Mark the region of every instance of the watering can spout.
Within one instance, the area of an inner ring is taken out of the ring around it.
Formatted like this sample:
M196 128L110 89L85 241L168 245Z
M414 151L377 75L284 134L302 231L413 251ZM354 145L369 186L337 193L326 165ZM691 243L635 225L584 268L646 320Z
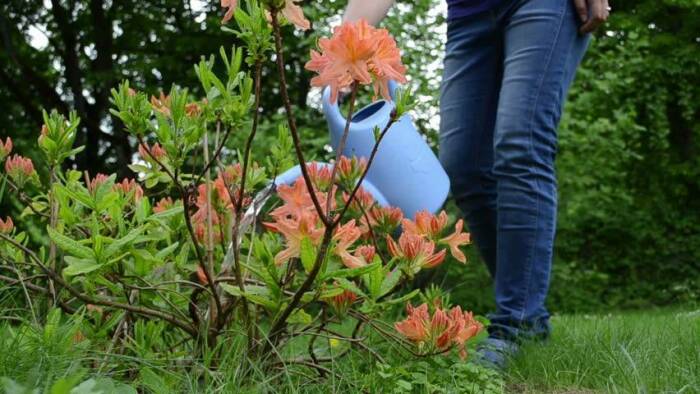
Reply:
M429 146L416 129L409 115L402 115L386 133L379 146L375 157L366 178L386 199L388 204L401 208L406 217L414 217L415 213L421 210L435 212L440 209L446 198L449 190L449 180L445 172ZM342 154L349 157L354 156L369 158L376 143L375 128L384 129L390 120L395 106L392 101L380 100L365 107L356 112L349 123L348 135ZM325 88L323 94L322 101L324 114L327 120L333 149L337 150L346 126L347 120L340 110L338 104L330 101L330 88ZM390 95L394 101L398 85L394 81L390 81L389 86Z

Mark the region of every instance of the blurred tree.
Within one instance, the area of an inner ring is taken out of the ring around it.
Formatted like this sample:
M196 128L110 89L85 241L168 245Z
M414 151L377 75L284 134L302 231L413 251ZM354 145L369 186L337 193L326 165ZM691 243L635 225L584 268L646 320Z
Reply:
M110 91L121 79L129 79L135 87L156 94L158 89L167 89L173 82L198 90L192 66L202 56L218 53L219 47L235 44L234 37L220 29L221 10L218 1L174 0L143 1L127 0L50 0L42 1L9 0L0 3L0 85L1 124L20 146L31 146L42 122L41 109L55 108L64 113L74 108L82 119L80 139L78 143L86 145L86 150L75 160L78 167L92 172L115 171L124 176L130 173L125 164L130 163L134 144L123 131L121 125L108 114ZM302 70L319 33L328 33L332 23L339 21L344 1L305 1L304 8L315 29L302 33L289 28L285 30L290 83L295 104L302 109L306 108L311 74ZM398 7L388 22L403 41L413 43L406 51L410 54L408 64L429 65L439 58L440 40L428 40L432 30L442 22L439 12L427 15L433 1L425 0ZM282 107L276 89L276 77L271 62L265 72L263 105L269 126L276 128L276 109ZM323 124L318 113L310 112L303 115L312 123L302 123L311 134L309 140L311 146L320 146ZM420 67L411 66L411 70L419 87L434 88L436 81L426 84ZM426 91L421 96L432 105L435 96ZM409 20L420 20L420 24L405 24Z

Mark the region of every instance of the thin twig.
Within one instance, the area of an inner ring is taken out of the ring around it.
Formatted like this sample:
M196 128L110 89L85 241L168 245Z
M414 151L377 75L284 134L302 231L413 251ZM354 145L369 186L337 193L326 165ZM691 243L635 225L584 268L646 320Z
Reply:
M350 99L348 116L347 117L343 133L339 142L336 152L335 160L332 167L330 182L330 189L328 193L326 204L326 209L329 221L333 221L331 210L331 202L334 197L333 194L333 188L337 171L338 164L340 160L348 138L349 130L351 124L359 85L356 80L352 85L352 89Z
M287 89L287 85L284 66L284 59L281 35L277 8L270 11L271 22L275 39L276 61L280 78L280 91L285 108L288 123L292 137L296 154L299 162L303 178L315 208L320 218L327 228L332 224L325 215L314 190L312 182L307 169L295 120L292 110L292 108Z
M69 284L58 274L45 265L34 252L10 237L0 233L0 237L20 250L39 266L47 275L54 279L54 281L63 287L76 298L87 304L100 305L132 312L138 314L158 318L166 321L188 333L193 336L197 336L197 330L185 322L181 321L173 315L163 311L139 306L132 305L104 299L92 297L80 292Z

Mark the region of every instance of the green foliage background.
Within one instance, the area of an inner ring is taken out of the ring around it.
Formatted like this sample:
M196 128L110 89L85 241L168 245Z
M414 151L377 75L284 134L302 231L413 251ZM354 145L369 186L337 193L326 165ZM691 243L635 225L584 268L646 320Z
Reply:
M598 31L573 87L561 127L558 166L560 189L559 231L550 305L555 312L656 305L697 301L700 297L700 94L700 1L694 0L614 1L614 11L606 27ZM174 83L197 90L192 65L200 58L236 41L218 27L222 14L216 1L157 0L151 1L53 0L47 3L10 0L0 3L0 136L11 135L18 151L33 157L41 121L39 108L76 109L84 120L77 143L88 146L70 165L94 173L112 171L126 177L136 145L108 113L108 92L120 79L131 79L138 89L154 94ZM400 1L384 24L399 40L419 102L414 114L418 125L434 145L438 124L437 101L445 22L437 0ZM320 160L328 157L325 122L319 111L319 91L308 88L311 75L302 68L318 36L328 34L331 25L339 20L345 1L304 1L306 12L315 30L302 33L286 28L288 75L306 146ZM489 280L482 266L447 264L434 278L453 290L453 300L483 313L490 307ZM275 73L270 62L264 71L263 122L255 150L264 155L282 117ZM0 201L2 216L12 214L21 227L31 230L31 219L19 219L20 207L16 200L7 197ZM239 133L230 143L228 155L240 146L245 133ZM30 45L35 37L45 37L46 45Z

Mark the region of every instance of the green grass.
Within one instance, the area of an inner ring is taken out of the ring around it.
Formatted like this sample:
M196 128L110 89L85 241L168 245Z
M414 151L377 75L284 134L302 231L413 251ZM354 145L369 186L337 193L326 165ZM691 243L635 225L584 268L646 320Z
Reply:
M581 315L557 317L553 319L554 332L551 340L542 344L531 344L524 346L523 351L511 364L508 373L509 388L516 392L585 392L636 393L700 393L700 311L691 312L650 311L644 312L589 316Z
M78 323L65 317L41 328L0 322L0 374L28 387L38 387L40 392L49 392L54 382L61 380L83 381L94 377L101 385L127 383L143 392L193 392L216 393L236 392L265 393L501 393L664 393L669 392L700 393L700 312L648 311L607 315L581 315L554 317L554 333L549 342L526 344L503 377L470 363L461 363L456 357L416 360L398 357L396 350L380 343L379 348L387 363L382 366L363 353L354 353L330 366L334 373L321 380L313 371L294 366L266 372L251 364L237 341L222 344L227 351L216 369L209 368L207 360L190 360L186 354L170 355L150 352L147 348L135 349L128 355L99 353L90 342L73 343ZM238 372L246 366L254 371L243 380Z

